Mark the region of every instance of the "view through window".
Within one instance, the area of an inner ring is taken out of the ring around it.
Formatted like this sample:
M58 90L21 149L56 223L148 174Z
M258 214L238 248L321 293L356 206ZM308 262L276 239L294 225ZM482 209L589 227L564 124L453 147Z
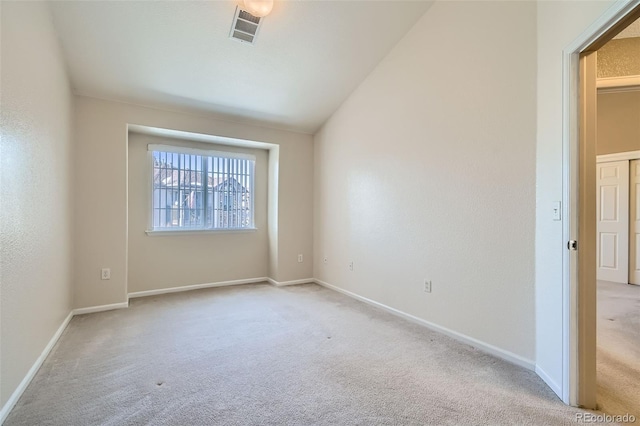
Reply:
M253 191L255 161L254 157L230 153L201 151L159 146L149 146L152 158L153 182L151 230L198 230L254 228Z

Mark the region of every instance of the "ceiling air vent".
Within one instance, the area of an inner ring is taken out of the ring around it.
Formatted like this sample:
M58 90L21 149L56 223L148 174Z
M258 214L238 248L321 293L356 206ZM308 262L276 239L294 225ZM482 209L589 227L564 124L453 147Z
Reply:
M231 38L244 43L254 44L259 29L261 24L262 18L254 16L248 12L237 7L236 9L230 35Z

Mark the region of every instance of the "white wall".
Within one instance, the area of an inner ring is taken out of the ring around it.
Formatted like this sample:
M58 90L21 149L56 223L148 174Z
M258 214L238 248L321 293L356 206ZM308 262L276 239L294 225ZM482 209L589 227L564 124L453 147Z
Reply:
M263 149L236 148L208 143L188 141L135 133L130 133L128 157L128 218L129 222L128 245L128 293L157 289L269 276L269 251L267 231L267 181L268 152ZM256 159L255 165L254 218L257 231L209 233L181 235L147 235L150 202L148 144L162 144L220 151L240 152L254 155Z
M71 206L71 193L72 98L62 57L46 3L40 2L1 2L1 118L2 140L1 144L0 231L1 299L0 408L6 403L71 310L72 211Z
M272 278L282 281L311 278L312 268L312 184L313 162L312 136L308 135L220 120L213 116L199 116L83 97L76 97L75 196L76 255L74 305L78 308L126 302L127 292L127 124L133 124L271 143L279 145L279 176L278 221L273 228L277 233L277 262L272 273ZM101 267L111 267L111 281L100 281ZM306 263L297 263L297 253L305 254ZM227 279L240 279L248 277L229 274Z
M562 257L567 243L563 239L562 222L552 220L552 206L554 201L563 200L563 155L563 136L562 67L563 49L571 43L611 5L610 1L585 2L581 1L539 1L537 5L538 18L537 23L537 126L536 179L536 363L541 374L557 392L561 392L562 378L563 307L562 300Z
M536 8L534 2L438 2L427 12L315 136L314 275L321 280L405 312L493 346L532 366L535 355L534 292L536 55ZM423 293L423 279L432 279L433 293ZM354 260L354 272L348 270L350 260Z

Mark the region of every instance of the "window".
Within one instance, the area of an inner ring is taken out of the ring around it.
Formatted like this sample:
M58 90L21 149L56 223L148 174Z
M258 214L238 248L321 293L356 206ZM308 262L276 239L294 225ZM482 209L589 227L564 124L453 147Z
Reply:
M255 157L243 154L200 150L162 145L148 145L149 155L152 165L152 199L149 231L249 229L254 229L254 200L253 196Z

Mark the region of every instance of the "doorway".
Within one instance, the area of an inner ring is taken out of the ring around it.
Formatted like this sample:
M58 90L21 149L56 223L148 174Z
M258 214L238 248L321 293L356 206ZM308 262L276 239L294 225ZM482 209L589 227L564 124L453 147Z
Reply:
M597 238L596 325L596 393L598 408L609 415L628 414L640 418L640 340L640 267L639 234L640 204L640 62L634 60L640 56L640 20L637 20L597 51L597 132L596 148L597 210Z
M565 339L565 403L590 408L597 408L596 353L596 305L597 283L596 279L597 249L596 227L597 219L596 163L597 119L597 51L630 24L640 17L640 2L632 1L608 12L608 20L598 30L586 35L565 50L565 97L567 108L564 120L565 184L565 202L568 220L564 225L564 234L568 243L564 258L565 278L565 319L564 323Z

